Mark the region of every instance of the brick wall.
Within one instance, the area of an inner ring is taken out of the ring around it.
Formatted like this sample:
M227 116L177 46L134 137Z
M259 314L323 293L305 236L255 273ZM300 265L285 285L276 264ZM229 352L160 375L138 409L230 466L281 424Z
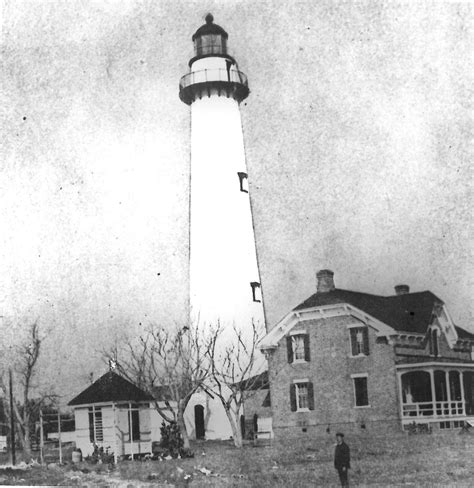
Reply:
M334 432L339 429L346 431L360 431L363 423L366 430L387 431L400 430L398 391L395 372L395 358L392 346L385 343L376 341L375 331L369 327L369 348L370 354L366 357L351 357L350 337L347 326L352 324L363 325L348 316L299 322L293 329L310 334L311 361L307 363L288 363L287 356L286 338L282 339L269 361L270 381L274 432L276 437L326 435L328 430ZM293 380L305 378L313 382L315 407L313 411L305 412L291 412L289 388ZM353 381L350 374L368 373L368 394L370 407L355 407Z

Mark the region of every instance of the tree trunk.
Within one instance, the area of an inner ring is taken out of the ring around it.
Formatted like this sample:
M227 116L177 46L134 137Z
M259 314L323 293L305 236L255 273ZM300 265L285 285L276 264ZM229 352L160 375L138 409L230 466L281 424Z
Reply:
M230 408L226 406L224 406L225 411L231 426L232 432L233 434L234 446L238 448L242 448L243 444L242 435L240 427L240 423L238 420L238 415L234 415Z
M26 462L27 462L31 461L32 457L31 446L30 433L29 416L25 416L24 423L24 434L23 443L24 457Z
M185 405L183 400L178 401L178 411L177 420L180 431L183 441L183 447L186 449L190 449L190 443L186 428L184 417L184 415Z

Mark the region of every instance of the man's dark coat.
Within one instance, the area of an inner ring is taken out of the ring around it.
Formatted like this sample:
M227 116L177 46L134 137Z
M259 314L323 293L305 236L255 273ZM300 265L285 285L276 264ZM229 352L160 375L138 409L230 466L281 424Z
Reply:
M338 470L344 468L350 469L350 451L348 445L343 442L341 444L337 444L335 450L334 466Z

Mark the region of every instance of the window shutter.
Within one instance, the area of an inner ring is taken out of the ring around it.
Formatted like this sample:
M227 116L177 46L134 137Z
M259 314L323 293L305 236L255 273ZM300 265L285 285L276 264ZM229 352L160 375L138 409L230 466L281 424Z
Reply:
M365 355L369 355L369 342L368 331L368 327L365 327L363 330L363 341L364 353Z
M309 362L310 360L310 347L309 334L305 334L307 335L304 335L304 347L305 357L305 361Z
M291 336L287 336L287 347L288 363L293 363L293 347L292 338Z
M314 410L314 395L313 384L312 382L308 382L308 404L309 410Z
M290 384L290 399L291 411L293 411L293 412L297 410L296 399L296 385L294 384Z
M356 337L357 329L351 327L350 332L351 348L351 352L352 356L356 356L357 354L357 341Z

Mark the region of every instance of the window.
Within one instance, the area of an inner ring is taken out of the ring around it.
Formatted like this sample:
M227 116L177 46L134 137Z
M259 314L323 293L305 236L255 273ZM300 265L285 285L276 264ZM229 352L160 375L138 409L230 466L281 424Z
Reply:
M99 442L103 442L103 431L102 416L102 412L101 408L89 407L89 437L91 443Z
M438 333L437 329L432 329L429 333L429 341L430 355L434 356L438 356L439 354L439 350Z
M139 414L139 410L138 405L132 405L128 412L129 433L129 437L133 441L140 441L140 433Z
M369 406L368 396L367 379L367 375L352 375L354 385L355 407L362 407Z
M248 193L248 177L247 173L242 172L238 172L237 174L239 178L240 190L242 192Z
M350 329L351 349L351 353L353 357L360 356L365 356L369 355L368 327L354 327Z
M259 282L251 282L250 284L252 291L252 298L254 302L261 302L261 292L260 290L261 286Z
M309 362L310 358L309 335L304 333L287 336L287 349L288 361L289 363L298 362Z
M303 411L314 410L314 401L313 384L305 379L300 381L296 381L290 385L290 395L291 411Z

